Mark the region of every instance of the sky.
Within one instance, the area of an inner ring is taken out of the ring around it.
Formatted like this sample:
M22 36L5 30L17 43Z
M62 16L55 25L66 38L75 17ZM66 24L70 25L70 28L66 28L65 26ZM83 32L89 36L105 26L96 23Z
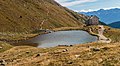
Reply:
M116 8L120 8L120 0L54 0L63 6L67 7L68 8L77 12L85 12L96 11L100 9L106 9L104 10L109 9Z

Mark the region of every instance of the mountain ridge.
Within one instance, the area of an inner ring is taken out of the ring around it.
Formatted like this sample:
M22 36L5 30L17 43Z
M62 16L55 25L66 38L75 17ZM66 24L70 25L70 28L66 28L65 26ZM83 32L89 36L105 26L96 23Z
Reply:
M118 22L114 22L109 24L108 25L114 28L120 28L120 21L116 21Z
M82 15L68 9L64 7L63 7L53 0L34 0L36 1L30 0L1 0L0 3L0 7L1 5L0 10L0 32L6 32L4 31L13 32L31 32L35 30L39 30L41 27L41 25L43 29L52 29L62 27L75 27L82 26L85 21L85 19L83 19L85 15Z
M100 21L104 22L108 24L113 22L120 21L119 17L120 18L119 12L120 14L120 8L114 8L112 9L107 10L101 9L97 11L87 12L79 12L81 13L89 16L94 15L98 16L100 19Z

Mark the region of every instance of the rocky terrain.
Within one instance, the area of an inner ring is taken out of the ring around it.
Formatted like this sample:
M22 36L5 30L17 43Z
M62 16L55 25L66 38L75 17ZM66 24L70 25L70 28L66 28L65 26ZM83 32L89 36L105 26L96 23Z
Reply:
M119 52L120 48L120 43L103 44L99 43L89 43L87 44L78 45L70 46L62 46L51 48L38 48L26 46L18 46L6 51L2 53L0 53L0 63L1 65L12 66L97 66L95 65L100 66L119 66L120 64L120 50Z

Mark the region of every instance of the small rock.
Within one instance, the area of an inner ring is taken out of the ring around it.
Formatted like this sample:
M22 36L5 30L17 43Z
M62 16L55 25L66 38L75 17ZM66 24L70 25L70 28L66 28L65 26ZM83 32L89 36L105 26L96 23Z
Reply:
M72 61L68 61L67 65L68 64L72 64L73 62Z
M101 58L97 60L98 62L99 63L100 63L104 60Z
M71 48L73 45L70 45Z
M76 58L79 58L81 56L79 55L75 55Z
M30 53L30 51L26 51L26 53Z
M65 52L69 50L68 49L65 49L61 52Z
M4 66L8 63L6 63L5 60L0 60L0 66Z
M22 18L22 16L19 16L19 18Z
M41 54L37 54L33 57L39 57L40 55Z
M105 50L108 50L110 48L107 47L105 47L101 49Z
M92 51L100 51L100 48L91 48Z
M4 48L0 46L0 49Z

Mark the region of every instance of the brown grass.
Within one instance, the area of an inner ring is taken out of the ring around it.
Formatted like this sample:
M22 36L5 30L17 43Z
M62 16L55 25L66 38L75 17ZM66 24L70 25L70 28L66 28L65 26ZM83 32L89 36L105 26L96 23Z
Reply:
M43 24L43 28L46 29L51 29L63 27L77 27L82 25L85 20L85 16L74 12L66 8L64 8L54 1L52 0L0 0L0 9L1 7L0 12L0 32L25 32L25 33L34 31L40 29L41 26L40 25L43 20L46 22Z
M8 50L13 47L13 46L5 42L0 42L0 52L2 52Z
M27 66L31 65L38 66L42 65L43 66L47 65L48 66L80 66L78 65L85 66L91 66L89 65L94 66L96 65L101 66L109 66L113 65L117 66L117 65L119 66L120 64L120 60L119 62L120 57L119 52L120 54L120 44L118 43L105 44L91 43L87 43L89 44L76 45L72 47L62 47L46 48L47 49L43 48L28 47L26 46L22 47L22 46L15 47L2 53L0 53L0 59L5 60L7 64L7 65L12 66L10 65L19 66ZM94 50L91 49L96 49L96 48L100 49L98 51ZM66 50L68 51L65 51Z
M116 42L120 42L120 29L117 29L111 28L107 26L105 26L106 30L105 30L104 34L107 38L111 38L113 40L111 41L115 43ZM88 27L84 27L83 30L85 30L89 32L89 28L91 28L94 33L99 34L97 33L98 31L97 32L98 27L96 26L86 26Z

